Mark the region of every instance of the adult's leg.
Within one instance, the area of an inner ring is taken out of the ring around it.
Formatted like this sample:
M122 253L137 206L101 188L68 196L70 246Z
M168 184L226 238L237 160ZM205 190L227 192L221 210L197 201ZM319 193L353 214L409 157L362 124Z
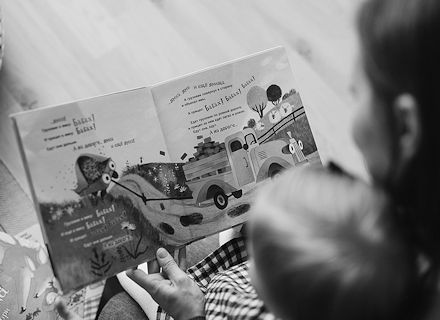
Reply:
M219 233L219 245L221 246L231 240L242 236L241 230L242 230L243 225L240 225L223 231Z
M147 292L128 277L124 271L116 275L119 282L125 291L117 294L109 300L103 308L98 319L98 320L129 319L139 319L143 320L146 319L155 320L156 318L158 305ZM138 269L148 273L147 262L138 266Z
M121 285L125 290L131 297L137 303L147 316L150 320L154 320L156 319L158 304L155 302L147 291L132 280L123 272L116 275ZM138 268L148 274L148 269L147 262L138 266Z
M121 319L134 320L147 320L149 319L142 309L135 300L130 297L126 292L120 292L109 300L104 307L99 315L98 320L117 320ZM155 316L154 318L149 320L155 320Z

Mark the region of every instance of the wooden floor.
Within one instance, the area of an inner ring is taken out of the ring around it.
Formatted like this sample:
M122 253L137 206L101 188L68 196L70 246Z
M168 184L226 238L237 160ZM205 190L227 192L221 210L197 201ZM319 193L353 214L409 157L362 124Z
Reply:
M353 15L360 0L185 0L74 0L3 0L1 4L4 33L5 51L0 79L0 224L9 231L18 221L24 226L35 222L27 184L8 116L11 113L151 84L271 47L281 45L287 48L318 146L325 161L331 157L359 174L363 173L362 164L350 138L349 130L351 113L346 87L356 50L353 22Z

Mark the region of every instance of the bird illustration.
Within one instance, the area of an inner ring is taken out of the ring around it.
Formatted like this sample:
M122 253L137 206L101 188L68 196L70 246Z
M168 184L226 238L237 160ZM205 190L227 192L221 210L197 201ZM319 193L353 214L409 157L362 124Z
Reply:
M91 194L96 197L99 192L102 199L105 195L108 187L113 178L116 179L119 177L117 172L115 171L116 167L115 164L111 158L93 154L82 154L77 159L75 165L75 169L77 180L77 188L74 190L78 195L83 196Z

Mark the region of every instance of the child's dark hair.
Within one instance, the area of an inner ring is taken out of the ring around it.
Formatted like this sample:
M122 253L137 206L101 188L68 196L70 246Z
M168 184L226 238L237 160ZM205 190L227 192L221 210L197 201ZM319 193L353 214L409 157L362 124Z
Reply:
M385 193L350 177L324 170L297 169L288 172L271 185L262 189L254 207L250 236L256 273L264 284L263 298L277 315L285 319L372 320L399 320L412 318L411 302L418 276L415 254L395 223L392 208Z
M364 3L359 12L358 20L363 66L377 100L377 104L384 108L388 119L390 134L396 136L399 129L393 121L392 107L397 96L403 93L412 94L417 101L421 125L421 143L414 160L399 177L388 186L389 191L400 210L401 224L417 249L421 253L429 260L430 266L425 274L423 289L424 295L420 295L420 301L424 300L428 303L428 297L434 295L437 285L440 260L440 137L438 130L438 122L440 118L440 96L438 87L440 82L440 0L369 0Z
M364 3L359 12L358 24L364 68L379 104L385 106L391 134L396 134L399 129L392 120L392 107L394 100L401 93L411 93L418 101L422 133L421 145L416 158L400 179L389 188L397 204L405 208L405 212L420 248L433 259L437 261L440 254L440 204L440 147L438 129L438 122L440 118L440 95L437 90L440 83L440 6L439 0L371 0Z

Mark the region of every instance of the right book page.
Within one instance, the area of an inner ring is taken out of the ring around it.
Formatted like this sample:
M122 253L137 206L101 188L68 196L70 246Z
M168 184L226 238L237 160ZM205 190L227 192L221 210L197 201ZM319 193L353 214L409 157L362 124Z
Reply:
M259 182L276 175L286 168L304 165L322 165L300 95L297 89L285 49L278 47L249 56L160 84L152 87L152 93L171 162L181 163L186 181L185 185L193 197L185 202L185 212L189 218L192 211L194 219L188 218L183 227L191 229L191 234L195 238L244 222L255 187Z

